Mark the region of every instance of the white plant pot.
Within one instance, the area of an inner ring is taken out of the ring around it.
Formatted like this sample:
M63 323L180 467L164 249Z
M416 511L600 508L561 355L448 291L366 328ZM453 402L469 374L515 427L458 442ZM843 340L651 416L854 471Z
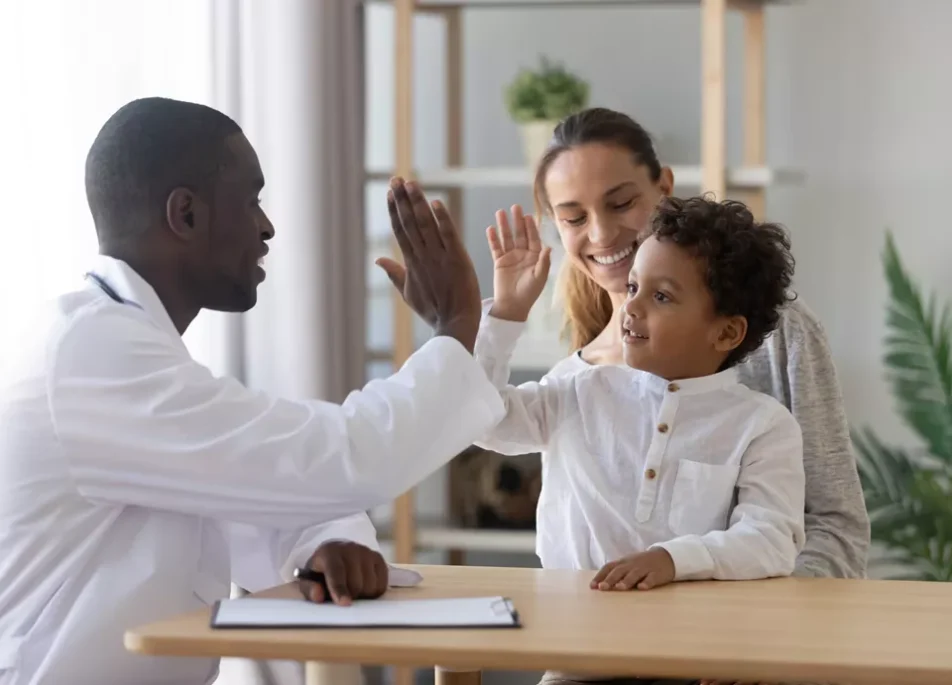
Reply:
M559 122L557 121L540 120L524 123L520 125L525 160L528 166L534 169L536 165L545 152L551 140L555 128Z

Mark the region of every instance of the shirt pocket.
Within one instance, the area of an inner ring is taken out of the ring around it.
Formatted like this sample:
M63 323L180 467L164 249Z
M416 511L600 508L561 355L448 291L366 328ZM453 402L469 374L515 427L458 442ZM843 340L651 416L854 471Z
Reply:
M716 465L688 460L680 460L678 465L669 512L669 526L676 535L700 535L713 531L726 530L740 468L736 465Z

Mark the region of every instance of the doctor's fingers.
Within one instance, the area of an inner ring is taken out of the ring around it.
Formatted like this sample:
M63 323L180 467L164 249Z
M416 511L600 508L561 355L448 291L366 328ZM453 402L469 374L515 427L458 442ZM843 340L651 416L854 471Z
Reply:
M389 584L389 569L385 560L380 554L375 553L365 555L364 562L364 586L362 589L361 596L369 598L375 598L379 597L385 593Z
M319 568L315 568L315 570L323 571L327 587L330 592L332 601L336 604L349 604L352 598L348 585L347 565L342 554L328 554L323 557Z
M420 258L437 257L444 247L440 227L433 209L418 185L412 182L404 182L400 179L395 179L391 186L400 226L405 234L412 249Z
M386 562L379 553L364 547L356 547L352 554L347 555L345 562L348 567L348 578L347 582L352 598L376 598L384 594L388 586L389 574Z

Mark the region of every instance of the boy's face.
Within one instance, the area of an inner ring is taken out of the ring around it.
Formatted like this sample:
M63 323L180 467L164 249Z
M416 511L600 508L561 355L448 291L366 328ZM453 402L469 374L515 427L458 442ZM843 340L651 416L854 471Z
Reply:
M743 339L746 332L746 320L742 317L716 316L713 297L705 281L705 264L685 249L670 241L660 241L652 235L639 246L629 276L628 295L621 320L625 363L630 366L670 380L693 378L712 374L718 370L727 356Z

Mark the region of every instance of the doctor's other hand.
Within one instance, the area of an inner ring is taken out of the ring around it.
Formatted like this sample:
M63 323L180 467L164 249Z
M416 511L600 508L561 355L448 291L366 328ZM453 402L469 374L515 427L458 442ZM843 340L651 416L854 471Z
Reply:
M650 550L625 557L619 560L610 562L602 567L594 577L591 583L591 588L605 591L614 590L648 590L666 585L674 581L676 574L674 562L669 553L662 548L655 548Z
M512 205L512 224L503 209L496 212L496 225L487 228L486 235L494 263L494 296L491 314L497 318L513 321L526 321L532 307L543 291L548 277L551 260L551 248L543 247L537 223L531 215L526 216L520 205Z
M383 557L377 552L358 543L342 540L326 542L319 546L307 563L307 568L324 574L331 601L339 605L348 605L355 599L374 599L384 594L388 587L389 577L389 568ZM318 603L326 601L324 590L319 583L307 580L298 580L299 587L306 598Z
M393 232L403 256L404 266L389 258L379 258L376 263L383 269L409 306L433 328L437 334L455 338L472 354L481 316L481 299L475 268L451 217L443 204L436 200L431 205L416 184L395 177L388 193L388 208Z

